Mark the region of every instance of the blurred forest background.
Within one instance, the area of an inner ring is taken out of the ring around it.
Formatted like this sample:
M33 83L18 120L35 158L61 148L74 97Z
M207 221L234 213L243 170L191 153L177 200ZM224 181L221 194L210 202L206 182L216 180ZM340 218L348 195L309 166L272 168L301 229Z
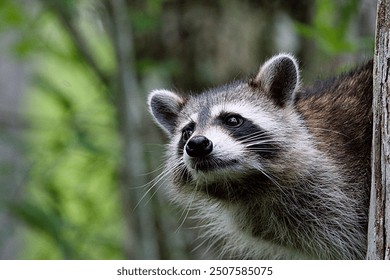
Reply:
M160 172L166 138L151 120L146 108L146 95L154 88L164 88L196 92L255 72L262 61L280 51L291 52L300 59L304 85L316 79L336 73L372 57L374 44L376 0L297 0L293 1L243 0L210 1L200 0L0 0L0 259L192 259L213 257L213 253L202 240L191 220L185 221L185 213L167 201L162 188L149 184Z

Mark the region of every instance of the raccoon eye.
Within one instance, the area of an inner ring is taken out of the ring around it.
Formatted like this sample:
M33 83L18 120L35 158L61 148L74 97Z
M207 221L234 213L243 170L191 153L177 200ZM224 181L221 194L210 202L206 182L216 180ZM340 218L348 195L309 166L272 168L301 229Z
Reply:
M182 137L183 141L185 141L186 142L191 136L193 132L193 129L189 127L185 128L184 128L182 132Z
M230 127L239 127L243 122L243 118L241 116L237 115L228 115L224 120L224 124Z

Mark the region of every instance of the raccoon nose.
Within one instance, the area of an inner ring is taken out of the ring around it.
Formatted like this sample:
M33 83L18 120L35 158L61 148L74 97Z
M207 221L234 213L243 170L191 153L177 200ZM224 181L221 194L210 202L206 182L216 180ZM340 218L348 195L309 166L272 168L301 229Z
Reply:
M213 144L211 140L210 140L204 136L195 136L189 140L186 146L186 150L187 154L191 157L201 157L210 154L213 148Z

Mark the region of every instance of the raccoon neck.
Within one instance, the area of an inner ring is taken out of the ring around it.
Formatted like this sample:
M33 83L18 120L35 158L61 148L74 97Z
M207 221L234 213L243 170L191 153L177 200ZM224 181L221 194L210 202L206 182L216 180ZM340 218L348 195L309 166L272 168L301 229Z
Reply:
M300 179L293 182L281 184L262 197L258 197L241 202L237 202L235 206L229 205L227 209L236 225L234 228L256 244L267 242L285 248L286 253L306 258L337 259L346 259L363 258L362 252L364 252L366 236L362 234L366 225L365 213L358 211L363 208L359 205L343 191L347 187L343 177L333 165L322 158L312 159L310 168L300 174ZM260 258L262 248L256 254Z

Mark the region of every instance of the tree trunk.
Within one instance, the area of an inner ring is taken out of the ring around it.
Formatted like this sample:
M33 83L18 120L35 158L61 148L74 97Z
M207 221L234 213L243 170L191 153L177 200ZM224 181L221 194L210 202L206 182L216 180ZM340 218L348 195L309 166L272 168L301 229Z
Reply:
M368 231L368 242L367 259L390 259L390 156L390 96L389 92L390 80L389 76L390 72L390 2L386 0L378 0L377 15L376 41L374 61L373 98L373 134L372 157L372 179Z
M122 141L123 158L120 172L122 196L128 228L126 252L129 259L159 259L159 252L155 229L155 219L152 203L144 204L139 202L145 197L145 191L142 187L147 183L146 177L141 175L147 173L143 157L144 149L142 135L143 118L141 109L144 102L141 98L139 85L136 77L133 39L126 2L122 0L115 1L106 1L106 6L112 13L112 23L113 43L115 50L118 70L115 78L116 82L114 86L116 96L118 115L119 131Z
M27 176L21 175L28 172L23 150L24 125L21 116L22 100L26 91L27 81L29 73L27 65L18 60L14 59L10 52L11 47L15 42L17 36L13 36L12 32L3 32L0 44L0 107L0 190L1 194L0 203L0 259L15 259L19 256L18 252L22 249L22 244L23 236L20 234L17 222L8 209L7 205L17 203L21 200L21 196L25 191L26 180Z

